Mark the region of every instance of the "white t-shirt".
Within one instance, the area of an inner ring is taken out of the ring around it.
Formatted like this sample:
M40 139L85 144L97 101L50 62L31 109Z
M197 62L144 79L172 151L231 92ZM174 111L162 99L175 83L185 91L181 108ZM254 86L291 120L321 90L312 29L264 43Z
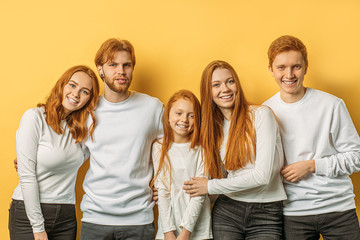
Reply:
M162 132L162 120L163 105L158 99L141 93L131 92L129 98L122 102L116 103L108 102L102 95L94 112L98 121L93 134L93 141L89 139L83 142L90 152L90 166L85 177L83 185L85 193L81 205L83 213L82 221L102 225L145 225L153 222L153 209L152 192L149 186L153 172L150 153L152 141ZM91 118L87 124L91 125Z
M64 130L64 134L59 135L46 123L44 109L37 107L26 111L22 117L16 136L16 149L18 165L18 171L20 183L16 188L13 194L12 198L16 200L24 200L27 215L33 228L33 233L45 231L44 220L41 209L40 203L75 204L75 187L77 172L79 168L86 159L80 144L76 144L64 120L61 124Z
M183 189L183 183L193 177L204 177L204 165L201 148L200 147L190 148L190 143L172 143L168 153L171 165L171 173L162 171L155 183L155 187L157 188L159 197L158 204L159 211L158 228L156 239L164 239L164 233L174 231L176 237L181 233L182 227L191 232L191 239L208 239L212 238L210 205L210 201L208 195L191 198ZM156 173L158 169L162 145L158 142L154 142L152 150L152 155L154 166L154 172Z
M314 159L315 163L316 172L307 176L303 179L296 183L284 182L288 198L284 210L284 214L296 216L322 214L333 212L339 212L349 210L355 208L354 196L352 183L349 175L360 170L360 140L349 114L342 100L330 94L315 89L307 88L306 92L303 98L297 102L288 104L281 100L279 92L264 103L266 105L272 108L279 122L280 129L284 148L286 164L290 164L299 161Z

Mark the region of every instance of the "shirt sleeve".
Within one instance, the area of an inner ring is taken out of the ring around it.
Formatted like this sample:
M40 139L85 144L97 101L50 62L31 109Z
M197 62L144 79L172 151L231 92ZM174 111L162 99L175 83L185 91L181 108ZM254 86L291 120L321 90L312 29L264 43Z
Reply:
M194 229L201 212L205 199L206 196L198 196L190 199L190 201L186 208L184 213L180 224L180 228L184 228L192 233ZM196 162L196 172L195 177L205 177L204 171L205 171L202 153L200 152L198 156L198 158Z
M278 126L274 115L268 107L258 107L260 108L255 110L255 120L256 142L256 156L254 164L254 168L243 170L245 169L236 170L238 171L237 175L231 178L217 179L208 180L208 190L209 194L224 194L242 191L261 186L268 185L270 181L275 161L281 161L281 159L275 159L275 155L278 132Z
M317 175L323 175L329 177L335 177L343 175L349 175L360 170L360 139L343 100L341 100L334 110L332 118L329 137L331 138L330 140L337 152L336 154L317 159L315 159L315 167Z
M177 230L175 226L171 203L170 184L170 176L169 171L163 171L163 168L158 176L155 180L154 185L158 192L158 199L159 219L160 219L163 232L164 233ZM159 166L159 161L161 153L161 144L154 142L152 150L152 157L154 168L155 175L158 170Z
M21 189L25 205L26 213L32 226L34 233L45 231L44 220L40 205L39 189L36 174L37 153L41 130L42 122L39 116L34 110L30 109L23 114L16 136L16 151L18 163L18 171Z

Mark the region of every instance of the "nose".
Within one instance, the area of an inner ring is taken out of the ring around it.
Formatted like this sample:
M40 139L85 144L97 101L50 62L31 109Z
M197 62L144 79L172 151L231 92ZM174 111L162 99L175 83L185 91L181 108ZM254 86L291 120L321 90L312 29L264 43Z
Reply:
M186 123L188 122L188 116L185 114L184 113L181 117L181 120Z
M125 74L124 69L124 68L120 63L119 66L117 70L117 73L121 75L124 75Z
M230 90L226 83L222 83L224 84L221 84L221 90L222 92L226 92Z
M286 78L290 79L294 77L294 73L292 68L288 68L287 67L286 72L285 74Z
M73 90L73 95L75 98L79 98L80 96L80 90L75 90L74 92Z

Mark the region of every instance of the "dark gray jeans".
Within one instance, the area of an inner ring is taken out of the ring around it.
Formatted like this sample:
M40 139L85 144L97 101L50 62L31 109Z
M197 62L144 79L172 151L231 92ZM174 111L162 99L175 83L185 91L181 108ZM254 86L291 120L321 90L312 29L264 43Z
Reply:
M84 222L82 222L81 229L81 240L155 240L155 231L154 224L152 223L144 225L123 226L103 225L96 224Z
M355 208L347 211L341 212L334 212L325 214L302 216L284 216L284 239L291 240L295 239L298 240L317 240L320 238L320 234L322 235L324 240L353 240L360 239L360 233L359 224Z
M212 223L214 240L244 240L242 239L251 240L249 239L256 240L280 240L282 233L282 213L283 205L282 201L265 203L250 203L238 201L229 198L224 195L219 195L219 196L214 205L212 213Z
M41 207L43 216L45 221L45 229L49 240L75 240L76 238L77 224L76 220L75 205L71 204L53 204L41 203ZM33 231L28 218L26 214L24 202L19 200L13 200L9 212L9 224L8 226L11 240L29 240L34 239Z

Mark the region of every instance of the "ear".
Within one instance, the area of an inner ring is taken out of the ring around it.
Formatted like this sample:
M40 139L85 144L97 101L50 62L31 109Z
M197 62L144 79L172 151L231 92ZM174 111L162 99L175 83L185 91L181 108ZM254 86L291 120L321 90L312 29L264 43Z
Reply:
M304 75L306 75L308 66L306 66L304 73Z
M100 74L100 77L103 73L103 67L99 65L96 66L99 76Z
M269 65L268 64L268 68L273 78L274 77L276 76L274 75L272 67Z

